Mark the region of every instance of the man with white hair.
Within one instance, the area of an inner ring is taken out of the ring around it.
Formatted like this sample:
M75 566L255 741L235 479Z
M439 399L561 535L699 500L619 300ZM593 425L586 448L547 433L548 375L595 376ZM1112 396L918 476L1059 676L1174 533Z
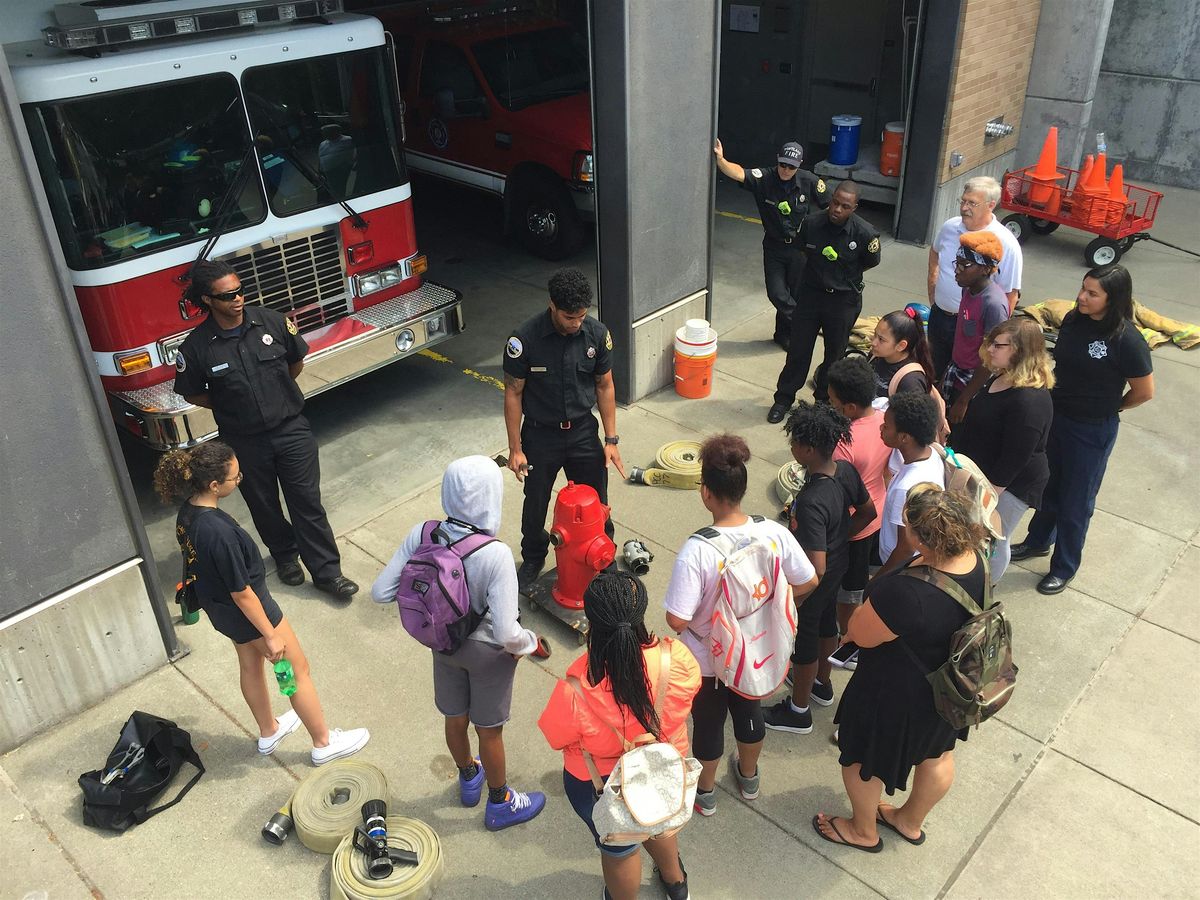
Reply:
M928 332L935 373L940 382L952 355L962 291L955 278L955 259L959 251L961 235L968 232L984 230L996 233L1005 251L994 278L1008 298L1010 314L1015 307L1020 291L1023 262L1021 248L1016 238L992 213L1001 196L1000 184L990 176L979 176L966 181L960 200L960 216L951 218L944 223L930 248L928 268L928 294L930 310Z

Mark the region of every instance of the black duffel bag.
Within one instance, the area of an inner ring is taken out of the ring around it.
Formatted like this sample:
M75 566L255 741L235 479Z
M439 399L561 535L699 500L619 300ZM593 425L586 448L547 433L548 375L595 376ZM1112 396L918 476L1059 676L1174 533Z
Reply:
M145 712L135 711L122 728L119 739L109 756L103 769L87 772L79 777L78 782L83 792L83 821L85 825L122 832L170 808L183 799L206 771L192 745L189 732L177 727L174 722ZM170 802L151 808L150 804L169 786L185 761L199 770Z

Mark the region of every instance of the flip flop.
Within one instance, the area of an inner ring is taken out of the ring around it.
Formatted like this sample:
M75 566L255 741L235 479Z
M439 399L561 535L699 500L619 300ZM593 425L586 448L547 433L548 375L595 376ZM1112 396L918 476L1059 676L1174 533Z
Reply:
M840 840L835 840L820 830L820 815L813 815L812 825L818 836L829 843L850 848L869 853L879 853L883 847L882 837L878 840L876 844L868 847L851 843L847 841L835 825L836 817L827 819L828 824Z
M922 830L918 838L914 839L909 837L903 833L894 825L886 820L883 816L881 808L877 808L876 823L886 828L893 832L911 845L916 846L923 844L926 838L926 833Z

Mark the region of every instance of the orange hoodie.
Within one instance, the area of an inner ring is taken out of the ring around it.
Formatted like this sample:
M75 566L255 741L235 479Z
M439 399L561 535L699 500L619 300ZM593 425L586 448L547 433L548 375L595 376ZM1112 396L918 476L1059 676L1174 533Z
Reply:
M589 684L587 674L588 656L586 652L569 666L566 675L578 678L587 697L587 706L565 679L558 682L539 720L538 724L552 748L563 752L564 769L579 779L591 780L581 752L585 747L592 756L601 775L607 778L624 750L609 725L618 728L631 741L647 731L631 712L618 707L607 678L598 685ZM671 667L668 676L666 695L659 708L663 739L671 743L686 757L689 753L689 743L686 725L693 699L699 688L701 678L698 664L689 649L675 638L661 638L670 649ZM661 652L657 641L642 650L649 684L656 687L660 669Z

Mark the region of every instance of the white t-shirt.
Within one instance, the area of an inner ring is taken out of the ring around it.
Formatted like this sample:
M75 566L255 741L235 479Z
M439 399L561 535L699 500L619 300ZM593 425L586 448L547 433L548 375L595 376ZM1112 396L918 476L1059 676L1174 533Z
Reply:
M664 601L665 611L692 623L681 635L681 639L697 659L703 676L714 676L709 648L702 639L708 635L718 590L718 566L724 557L710 542L697 537L689 537L678 553ZM803 585L815 576L815 569L790 532L781 523L768 519L758 522L749 519L743 526L715 528L719 533L737 539L749 536L759 536L774 541L780 550L783 573L790 585Z
M963 225L961 215L946 221L939 231L934 245L938 254L938 278L934 294L935 304L944 311L957 316L963 289L955 282L954 261L960 248L959 238L968 231ZM993 277L1005 294L1020 289L1023 264L1021 247L1014 235L993 215L990 222L983 230L990 231L999 237L1004 252L996 273Z
M885 563L895 549L898 539L898 527L903 525L903 511L908 491L912 486L924 482L931 482L944 487L944 465L937 453L931 450L929 458L908 464L900 464L889 485L885 497L879 539L879 559ZM893 463L898 455L893 452Z

